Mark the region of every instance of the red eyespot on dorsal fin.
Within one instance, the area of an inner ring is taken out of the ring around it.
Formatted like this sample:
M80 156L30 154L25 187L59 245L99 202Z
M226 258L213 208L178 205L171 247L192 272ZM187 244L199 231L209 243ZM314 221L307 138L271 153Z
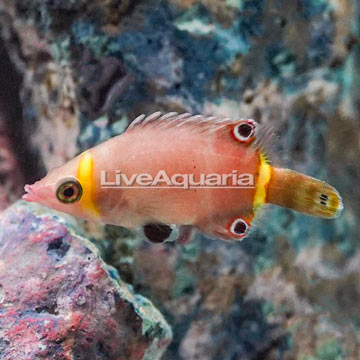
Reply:
M160 112L156 112L148 116L143 114L137 117L129 126L126 132L129 133L136 131L141 131L154 129L159 130L175 130L174 134L179 130L186 131L197 134L203 134L204 136L223 135L229 136L229 140L234 139L241 144L250 144L261 151L263 157L268 153L267 146L274 133L271 128L260 125L255 121L251 119L233 119L229 117L219 116L213 116L193 115L189 113L180 114L176 112L171 112L164 114Z
M240 120L233 126L232 131L232 135L234 139L240 143L252 145L251 146L255 149L261 154L262 158L266 160L267 163L271 163L270 158L272 153L274 152L272 148L274 147L277 136L274 130L270 125L259 124L254 120L248 119L246 120Z
M232 130L232 134L235 139L241 143L250 143L254 140L256 128L257 128L257 124L254 120L250 119L246 120L241 120L233 126Z

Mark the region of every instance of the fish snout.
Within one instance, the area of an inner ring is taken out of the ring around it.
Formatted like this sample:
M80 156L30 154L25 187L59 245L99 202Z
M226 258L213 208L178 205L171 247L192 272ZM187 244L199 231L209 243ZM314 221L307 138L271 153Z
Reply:
M48 189L40 184L39 185L39 181L31 185L27 184L28 185L25 185L24 189L26 193L22 196L22 199L29 202L43 202L48 194Z

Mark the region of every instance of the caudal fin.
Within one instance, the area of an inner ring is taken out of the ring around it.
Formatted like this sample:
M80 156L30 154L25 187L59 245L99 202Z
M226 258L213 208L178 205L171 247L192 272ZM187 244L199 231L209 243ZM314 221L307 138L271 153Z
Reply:
M329 219L338 217L343 209L343 205L342 200L338 192L331 186L325 182L288 169L272 168L272 174L267 191L266 202L288 208L310 215Z

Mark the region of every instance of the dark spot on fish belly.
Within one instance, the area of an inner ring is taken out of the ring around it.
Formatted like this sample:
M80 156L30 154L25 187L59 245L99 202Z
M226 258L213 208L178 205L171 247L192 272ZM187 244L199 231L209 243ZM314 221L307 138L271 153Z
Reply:
M162 224L149 224L144 226L144 234L149 241L153 243L161 243L167 240L171 234L172 230L170 226Z

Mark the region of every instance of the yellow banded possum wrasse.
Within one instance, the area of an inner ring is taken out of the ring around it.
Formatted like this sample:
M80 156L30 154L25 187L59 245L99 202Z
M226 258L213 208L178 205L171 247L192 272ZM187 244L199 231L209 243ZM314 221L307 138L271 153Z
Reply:
M149 116L141 115L132 122L125 133L114 137L82 153L62 166L53 169L42 179L33 184L25 186L24 200L41 203L51 208L88 220L126 227L138 232L146 239L156 243L178 239L184 242L190 239L198 230L211 237L226 240L242 240L254 226L256 218L265 204L273 204L310 215L328 219L338 217L343 208L341 197L333 187L324 182L289 169L273 167L268 160L264 144L270 133L253 120L246 119L234 120L230 118L208 117L198 115L157 112Z

